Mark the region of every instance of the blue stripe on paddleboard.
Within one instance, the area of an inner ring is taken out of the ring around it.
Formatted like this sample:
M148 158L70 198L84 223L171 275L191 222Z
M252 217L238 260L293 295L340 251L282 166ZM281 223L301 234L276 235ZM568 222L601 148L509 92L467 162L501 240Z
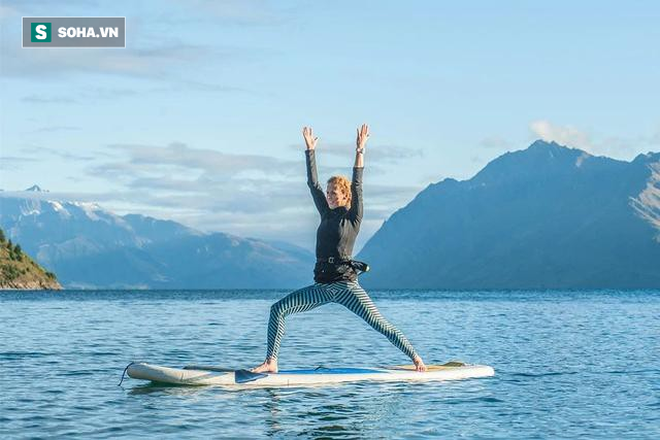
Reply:
M280 370L278 374L363 374L382 373L386 373L386 371L374 369L358 368L321 368L319 369L313 369L291 370Z

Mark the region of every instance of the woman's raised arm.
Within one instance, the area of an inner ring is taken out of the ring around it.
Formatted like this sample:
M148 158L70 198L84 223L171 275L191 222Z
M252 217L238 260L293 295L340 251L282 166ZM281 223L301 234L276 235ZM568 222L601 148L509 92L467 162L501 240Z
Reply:
M363 124L360 128L357 129L356 150L356 155L354 167L360 168L364 167L364 150L367 141L369 137L369 128L367 124Z
M357 130L356 149L356 154L351 185L352 197L351 207L349 212L352 218L358 222L361 222L363 215L362 174L363 176L364 162L364 151L369 135L369 129L368 125L364 124Z
M303 135L305 140L306 148L307 183L309 187L315 204L322 217L329 208L325 195L318 181L317 171L315 157L315 147L319 137L314 137L313 132L311 127L303 127Z

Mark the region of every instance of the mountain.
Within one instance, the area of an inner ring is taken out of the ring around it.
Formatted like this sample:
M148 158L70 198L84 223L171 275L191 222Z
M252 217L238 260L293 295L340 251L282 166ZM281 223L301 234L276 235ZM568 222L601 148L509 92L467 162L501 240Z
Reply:
M639 288L660 287L660 153L641 154L630 162L594 156L580 150L538 140L525 150L506 153L491 162L472 178L464 181L449 179L428 186L407 205L394 213L364 246L357 258L371 263L372 271L360 279L366 287L404 288L490 289L587 288Z
M178 223L135 214L121 216L103 209L97 204L50 199L48 193L34 196L35 186L28 191L0 193L0 225L12 240L21 242L25 250L35 256L37 261L55 273L66 288L290 288L311 283L314 257L310 252L292 245L240 237L222 233L203 233Z
M20 245L7 240L3 230L0 228L0 290L41 290L45 289L58 290L62 288L58 282L54 273L45 270L37 264L27 255L22 250Z

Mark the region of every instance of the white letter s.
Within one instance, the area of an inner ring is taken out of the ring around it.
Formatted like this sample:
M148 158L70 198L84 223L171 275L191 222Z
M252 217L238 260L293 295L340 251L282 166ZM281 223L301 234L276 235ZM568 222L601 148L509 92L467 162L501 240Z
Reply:
M37 32L36 38L40 40L43 40L47 38L46 27L45 25L37 25L36 28L36 34Z

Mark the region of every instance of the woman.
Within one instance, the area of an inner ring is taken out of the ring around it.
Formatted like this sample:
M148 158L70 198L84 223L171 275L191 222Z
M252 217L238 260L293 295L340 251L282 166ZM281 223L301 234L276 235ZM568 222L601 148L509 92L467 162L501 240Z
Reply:
M318 137L314 137L311 127L304 127L303 131L306 147L307 178L314 202L321 216L321 223L317 231L316 255L317 261L314 271L314 284L295 291L271 306L268 330L268 344L266 361L250 371L278 373L277 358L285 326L285 317L290 314L307 311L327 303L334 302L341 304L364 319L372 327L384 335L398 348L411 358L418 372L426 371L426 366L411 344L401 332L384 319L370 298L357 282L357 269L364 269L365 264L352 260L352 252L363 214L362 197L362 177L365 146L369 136L368 126L364 124L358 129L356 156L351 183L344 176L334 176L328 180L327 192L325 196L318 181L315 159L315 149Z

